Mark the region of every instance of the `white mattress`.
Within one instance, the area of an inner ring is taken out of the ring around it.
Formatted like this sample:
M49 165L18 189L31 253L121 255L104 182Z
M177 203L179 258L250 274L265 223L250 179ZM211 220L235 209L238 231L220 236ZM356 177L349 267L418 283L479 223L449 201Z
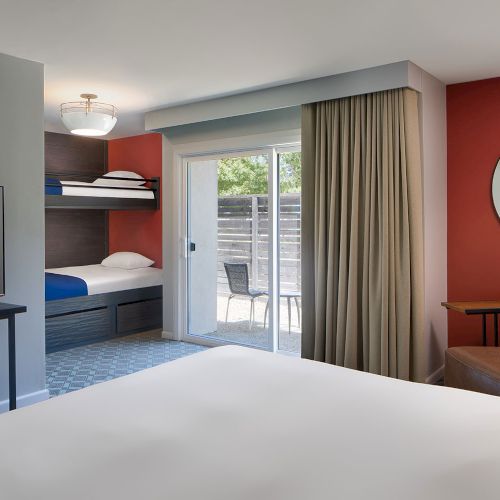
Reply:
M154 199L154 193L150 190L148 190L142 186L135 186L135 189L119 188L121 189L111 189L99 187L80 187L83 186L93 186L93 184L84 182L74 181L61 181L62 187L62 195L73 196L109 197L116 198L127 198L150 199Z
M163 270L151 267L131 270L107 267L100 264L93 265L68 267L46 269L46 272L74 276L82 279L86 282L89 295L111 292L130 289L161 285L163 284Z
M223 346L0 416L0 481L2 498L13 500L94 500L98 499L197 500L490 500L499 498L500 442L500 398L457 390L409 383L318 363L242 348Z

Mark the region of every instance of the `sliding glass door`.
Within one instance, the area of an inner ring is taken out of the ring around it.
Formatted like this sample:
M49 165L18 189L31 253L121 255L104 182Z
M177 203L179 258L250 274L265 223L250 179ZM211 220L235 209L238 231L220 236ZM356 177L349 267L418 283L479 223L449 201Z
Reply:
M281 151L271 148L254 152L191 158L185 161L186 175L187 212L186 221L187 319L186 340L214 343L232 343L272 350L284 350L300 354L300 151Z
M211 159L192 159L187 163L188 221L188 335L267 349L273 348L269 332L269 321L265 318L269 295L269 285L267 264L268 248L271 240L268 236L268 212L267 199L269 176L269 156L261 154Z

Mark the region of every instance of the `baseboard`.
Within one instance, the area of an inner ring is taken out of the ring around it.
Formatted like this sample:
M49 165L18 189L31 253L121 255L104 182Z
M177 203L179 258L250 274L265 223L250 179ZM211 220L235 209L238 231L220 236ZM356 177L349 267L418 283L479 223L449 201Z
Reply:
M45 400L49 399L49 391L46 389L42 390L20 396L18 396L16 400L17 408L25 407ZM9 403L8 399L6 400L0 401L0 413L7 412L9 408Z
M426 384L434 384L438 381L444 377L444 365L442 365L425 379Z

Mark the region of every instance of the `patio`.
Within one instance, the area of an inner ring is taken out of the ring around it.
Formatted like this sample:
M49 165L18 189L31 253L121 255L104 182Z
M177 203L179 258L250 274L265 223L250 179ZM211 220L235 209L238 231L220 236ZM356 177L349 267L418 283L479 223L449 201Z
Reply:
M255 321L250 329L249 323L250 311L250 300L246 298L237 296L231 300L227 323L225 320L228 294L222 293L217 296L217 331L207 336L231 342L265 348L269 347L268 338L268 321L264 329L264 317L267 298L255 298ZM279 349L299 354L300 350L301 335L295 303L292 300L291 313L291 323L290 334L288 328L288 309L286 300L281 299L280 308L280 318Z
M193 257L191 261L193 281L191 300L192 300L193 322L190 327L192 334L219 340L268 349L272 348L272 339L269 339L268 324L264 328L264 318L268 295L255 298L254 324L250 325L251 290L269 291L269 216L268 195L259 195L241 195L219 196L217 202L217 212L216 240L211 240L213 233L204 218L194 231L196 239L203 251ZM299 314L300 308L300 193L287 193L280 196L279 246L280 258L280 328L277 349L300 354L301 338ZM229 313L226 322L226 311L231 290L235 293L230 302ZM229 283L228 274L232 274L232 289ZM284 299L283 294L290 294L290 300Z
M217 303L217 338L239 343L268 348L268 327L264 328L264 317L267 297L255 298L255 321L251 328L249 324L250 308L250 301L248 297L237 295L231 300L228 321L225 321L229 286L224 263L242 263L248 265L249 285L253 289L268 290L268 195L241 195L218 197L218 248L217 252L218 264ZM300 291L300 194L293 193L280 195L280 286L283 292L290 291ZM282 298L280 302L280 318L279 349L300 354L300 328L295 301L291 301L290 315L291 327L289 332L287 300Z

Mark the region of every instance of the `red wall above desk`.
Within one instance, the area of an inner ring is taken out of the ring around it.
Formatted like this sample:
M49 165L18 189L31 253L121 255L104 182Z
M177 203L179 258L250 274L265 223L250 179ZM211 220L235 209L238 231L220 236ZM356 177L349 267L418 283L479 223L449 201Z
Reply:
M447 86L448 169L448 301L471 300L500 300L500 221L493 206L491 192L492 175L500 153L500 78ZM465 316L455 312L449 312L449 345L478 345L481 341L481 318ZM488 325L489 337L491 342L492 325Z
M155 261L155 267L162 267L162 215L161 209L153 212L145 211L109 211L109 252L126 251L132 251L145 255ZM161 177L162 165L162 142L160 134L148 134L139 136L112 140L108 141L108 171L121 170L135 171L144 177Z

